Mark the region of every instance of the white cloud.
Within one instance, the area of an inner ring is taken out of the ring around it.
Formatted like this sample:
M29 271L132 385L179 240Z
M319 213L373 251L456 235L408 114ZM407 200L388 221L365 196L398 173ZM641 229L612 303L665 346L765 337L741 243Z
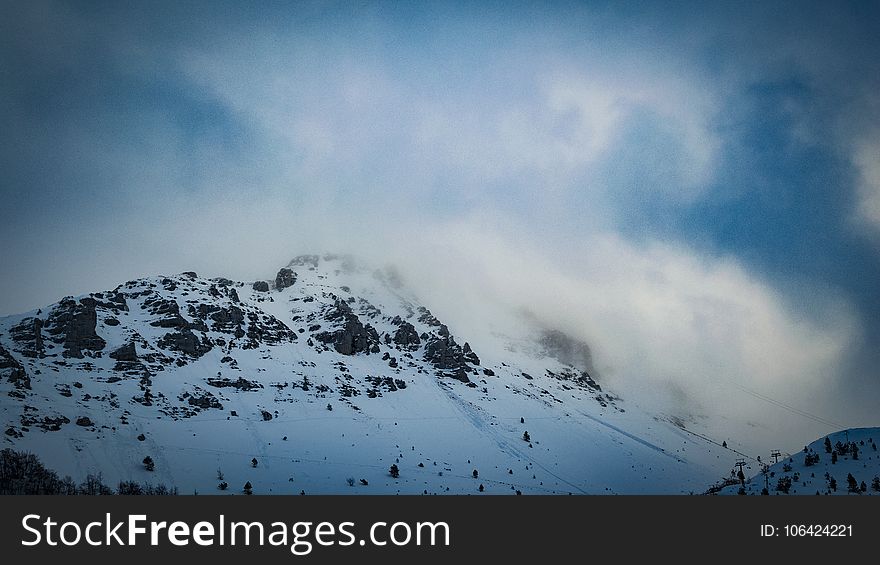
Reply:
M441 181L445 190L472 198L498 186L537 198L587 190L613 202L617 188L607 181L622 168L633 169L632 158L646 160L635 173L640 189L655 190L685 203L701 195L712 178L721 142L711 125L718 106L714 95L696 77L653 66L653 62L626 62L627 73L620 73L618 61L581 61L549 68L538 56L516 64L495 62L505 72L493 71L494 88L480 89L479 81L493 70L479 67L439 88L426 88L421 81L430 79L430 73L400 76L381 60L340 49L322 53L307 40L271 37L235 41L235 50L187 51L179 62L194 84L267 133L301 165L301 180L305 183L357 177L410 193L431 193ZM640 129L651 129L650 135L642 135Z
M858 214L860 219L871 227L876 233L880 233L880 132L874 138L862 140L854 145L852 160L859 174L859 201Z
M728 418L734 427L751 421L774 431L766 437L795 438L812 424L814 433L823 433L820 425L754 398L744 388L845 421L833 394L834 376L861 333L859 320L845 300L813 293L809 312L799 312L769 282L756 277L735 258L706 256L677 243L656 242L641 248L610 233L597 233L555 249L525 230L518 235L488 225L487 219L475 217L444 226L412 233L406 249L383 247L380 254L402 262L435 314L455 328L503 328L506 332L524 323L511 315L525 308L548 326L560 328L590 343L602 382L625 395L665 394L672 403L671 389L684 392L688 403L668 408L675 414L706 414L714 418ZM470 341L478 352L488 345ZM412 248L420 250L414 260Z

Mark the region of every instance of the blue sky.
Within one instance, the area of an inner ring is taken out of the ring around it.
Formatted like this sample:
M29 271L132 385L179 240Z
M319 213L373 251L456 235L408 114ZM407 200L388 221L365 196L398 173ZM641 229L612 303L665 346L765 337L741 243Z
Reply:
M0 259L3 265L0 315L49 304L64 295L108 288L136 276L193 269L212 275L261 278L298 252L339 248L407 264L425 286L450 274L477 289L500 284L503 307L527 306L588 340L607 355L608 372L643 373L688 383L715 366L732 379L766 365L766 378L748 384L762 390L785 390L798 377L813 396L829 394L828 376L847 399L880 390L878 342L880 332L880 47L878 2L644 3L639 2L405 3L154 3L136 7L107 3L37 2L3 7L0 22ZM426 292L464 323L468 317L439 282ZM749 342L755 332L766 337L766 351ZM630 356L632 339L649 344ZM860 413L870 414L875 405L863 400ZM784 352L772 367L770 351ZM479 265L463 274L454 266ZM597 303L589 292L609 295ZM726 357L731 349L747 361Z

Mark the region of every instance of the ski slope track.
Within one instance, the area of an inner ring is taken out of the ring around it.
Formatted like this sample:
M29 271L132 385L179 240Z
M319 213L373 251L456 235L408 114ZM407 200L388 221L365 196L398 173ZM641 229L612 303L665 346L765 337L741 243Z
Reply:
M504 334L470 335L467 327L449 327L432 314L391 269L372 269L344 256L298 256L269 280L243 282L188 273L131 280L112 290L66 298L42 309L0 319L0 420L3 446L35 453L49 467L76 480L98 472L109 485L124 480L177 486L181 493L238 494L249 481L255 494L580 494L699 493L728 473L737 455L709 438L683 431L681 420L631 401L594 373L586 345L525 320ZM141 463L147 455L156 463L152 472ZM392 463L401 471L396 479L388 473Z

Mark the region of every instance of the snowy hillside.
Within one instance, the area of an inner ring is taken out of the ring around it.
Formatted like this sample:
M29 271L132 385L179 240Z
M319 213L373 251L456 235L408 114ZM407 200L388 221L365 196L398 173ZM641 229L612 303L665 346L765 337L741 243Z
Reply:
M717 494L763 494L766 487L766 494L836 495L880 495L880 455L876 442L880 441L880 428L859 428L838 432L816 440L799 452L780 457L778 462L771 462L763 471L745 480L744 484L732 476L725 483L731 483L719 490ZM757 462L756 467L761 468L761 464Z
M343 256L300 256L278 272L274 280L245 283L187 273L129 281L110 291L68 298L40 310L0 319L0 417L2 446L35 453L49 467L76 480L99 471L110 485L122 479L175 485L183 492L218 493L222 482L235 494L249 481L255 493L473 493L698 493L728 472L736 453L686 429L682 419L651 411L607 388L593 373L589 348L560 332L523 323L506 337L480 335L480 343L498 342L484 352L470 346L467 328L449 328L424 307L393 271L368 269ZM148 455L156 465L150 472L142 462ZM399 468L399 478L388 473L392 464Z

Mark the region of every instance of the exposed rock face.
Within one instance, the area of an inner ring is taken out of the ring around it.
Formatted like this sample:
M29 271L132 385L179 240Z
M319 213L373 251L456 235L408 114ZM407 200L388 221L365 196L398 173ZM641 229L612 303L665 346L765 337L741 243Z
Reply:
M479 364L479 359L466 343L466 350L456 343L454 337L450 335L446 326L441 324L437 334L428 336L426 345L424 358L445 374L465 383L470 383L467 373L473 371L467 363Z
M10 382L17 389L25 389L29 390L31 387L31 381L24 367L4 348L0 345L0 378L4 378Z
M194 394L187 397L187 401L190 405L204 410L211 409L224 409L222 404L213 394L206 392L204 394L198 395Z
M296 333L285 324L273 316L264 314L258 314L254 312L247 312L248 326L246 334L250 341L243 347L252 349L258 347L262 344L272 345L285 342L292 342L298 339ZM240 327L236 331L236 337L241 337L239 335Z
M253 283L253 289L259 292L268 292L269 290L269 286L267 281L257 281Z
M419 349L421 342L418 333L413 325L407 322L402 320L398 315L391 322L399 327L395 332L393 338L393 342L402 348L413 351Z
M158 295L144 300L144 305L151 314L163 316L149 324L155 327L170 328L189 328L189 322L181 316L178 303L175 300L165 299Z
M369 353L372 348L378 345L379 337L375 329L370 325L364 326L345 301L337 300L334 305L325 316L326 321L341 323L341 327L333 331L327 331L315 334L315 338L324 343L332 343L337 352L344 355L351 355L363 352Z
M466 362L475 365L480 365L480 360L478 356L472 350L469 344L466 341L462 348L463 357Z
M427 325L432 326L445 327L441 323L427 308L423 307L419 307L418 310L419 314L418 321Z
M85 416L81 417L76 420L76 424L79 426L86 427L92 426L94 425L92 421L89 417Z
M181 352L195 358L199 358L212 349L212 344L207 341L204 342L189 329L183 329L178 331L165 334L158 343L158 346L162 348Z
M125 362L137 362L138 360L136 349L134 342L131 342L120 347L109 354L109 357L118 361Z
M97 307L112 310L116 312L129 310L128 305L123 294L117 290L97 293L93 293L91 296L96 299Z
M27 357L36 358L42 358L44 355L44 347L42 333L43 321L37 317L31 318L25 318L18 324L12 327L10 331L12 338L16 343L20 352Z
M235 303L240 303L240 298L235 288L229 288L228 295L231 301Z
M65 357L84 358L83 351L100 351L105 347L106 343L96 332L97 317L96 310L97 301L90 297L81 298L78 303L70 298L62 300L59 304L50 314L46 322L48 332L53 342L63 344Z
M590 348L586 343L577 340L558 330L545 330L541 338L541 344L544 350L547 355L555 358L561 362L573 366L581 371L594 372Z
M191 327L200 331L208 331L208 327L203 323L209 319L213 322L210 328L214 331L225 333L233 333L237 330L241 330L244 319L244 313L238 306L222 307L212 304L201 303L197 305L189 305L189 315L202 323L198 324L194 322Z
M275 283L275 288L278 290L282 290L291 286L296 282L297 278L295 273L290 268L281 268L276 276Z

